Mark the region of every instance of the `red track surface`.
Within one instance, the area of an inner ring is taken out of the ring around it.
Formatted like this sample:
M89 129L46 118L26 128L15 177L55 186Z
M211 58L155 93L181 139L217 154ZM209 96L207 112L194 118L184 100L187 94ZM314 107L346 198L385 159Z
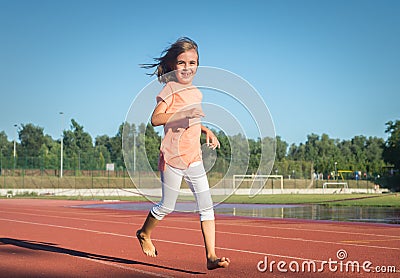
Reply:
M286 277L291 276L314 277L357 277L366 275L370 277L400 277L400 226L387 225L277 219L259 219L228 217L217 217L217 254L231 258L230 268L211 271L206 270L203 244L197 214L172 214L162 221L153 234L154 241L159 253L158 258L149 258L143 255L133 233L142 225L147 212L109 210L77 208L72 206L87 204L95 202L3 199L0 203L0 277L186 277L190 276L237 277ZM348 257L341 262L358 261L361 266L366 261L372 262L369 274L360 267L360 273L352 273L351 265L346 272L345 263L341 272L339 264L337 271L330 271L327 263L322 272L318 272L323 261L341 261L336 257L339 249L346 250ZM264 273L257 270L257 264L266 258L269 262L276 261L271 271L270 266ZM377 273L377 266L396 266L398 273ZM317 271L301 270L302 262L315 261ZM277 264L280 260L286 262L285 266L281 265L287 272L279 272ZM300 272L295 271L296 262L300 267Z

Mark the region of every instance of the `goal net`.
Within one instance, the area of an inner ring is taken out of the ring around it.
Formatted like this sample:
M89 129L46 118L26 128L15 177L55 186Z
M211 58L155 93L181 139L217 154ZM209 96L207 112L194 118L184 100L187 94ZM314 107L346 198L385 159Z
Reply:
M324 183L323 184L323 191L324 195L326 193L328 188L331 189L337 189L334 191L330 193L346 193L348 188L348 183L346 182L326 182ZM337 191L338 190L340 191Z
M327 182L323 183L323 189L327 189L328 187L331 188L343 188L348 189L348 183L346 182Z
M278 189L279 188L282 192L283 188L283 175L233 175L233 183L232 185L234 190L238 189L239 187L242 188L250 188L252 192L258 191L256 192L261 192L261 190L267 187L267 182L270 181L268 187L269 188L274 189L274 188ZM274 180L278 180L277 181L274 186Z

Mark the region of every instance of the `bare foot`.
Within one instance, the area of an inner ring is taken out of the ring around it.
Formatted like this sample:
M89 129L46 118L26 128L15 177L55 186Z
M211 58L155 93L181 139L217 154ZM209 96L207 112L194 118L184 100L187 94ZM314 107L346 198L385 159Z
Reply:
M136 235L138 239L142 249L143 253L148 256L152 257L156 257L157 255L157 251L150 238L145 236L141 231L142 230L138 230L136 233Z
M230 259L229 258L221 257L223 258L208 259L207 262L207 269L209 270L213 270L219 268L226 268L228 267L230 263Z

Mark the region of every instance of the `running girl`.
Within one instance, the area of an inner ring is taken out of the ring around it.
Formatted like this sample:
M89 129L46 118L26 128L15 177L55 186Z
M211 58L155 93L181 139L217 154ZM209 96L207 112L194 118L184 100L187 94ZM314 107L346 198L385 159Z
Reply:
M208 270L228 267L230 260L224 257L219 258L215 251L215 222L213 206L208 182L201 155L200 134L205 133L208 146L214 149L220 146L219 142L214 133L201 124L201 119L204 115L201 107L202 95L200 91L191 84L199 64L198 45L192 40L184 37L179 39L163 52L161 57L155 59L155 64L144 65L145 68L156 68L154 74L158 75L158 80L165 85L156 98L157 102L151 118L151 122L153 126L163 125L165 134L161 144L159 162L159 169L161 174L162 190L162 200L151 209L142 227L136 234L143 251L147 256L156 257L157 251L151 240L151 234L157 223L174 210L176 201L178 197L182 178L187 182L196 199L199 211L202 231L206 251L207 265Z

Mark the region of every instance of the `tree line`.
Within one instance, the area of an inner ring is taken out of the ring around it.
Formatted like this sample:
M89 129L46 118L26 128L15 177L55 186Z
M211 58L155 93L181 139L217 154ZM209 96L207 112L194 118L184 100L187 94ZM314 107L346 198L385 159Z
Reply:
M393 174L400 168L400 120L386 122L386 132L388 136L387 140L375 137L356 136L349 140L342 140L330 138L327 134L309 134L305 143L288 145L281 137L249 139L239 134L228 136L222 132L215 132L221 144L221 148L217 150L217 157L213 168L214 172L225 172L233 159L243 160L247 167L246 174L255 174L263 162L260 160L261 148L273 140L274 148L269 154L275 153L275 161L272 167L273 174L280 174L300 178L309 178L313 172L320 174L326 178L339 169L361 172L369 177L381 175L389 171ZM143 123L138 126L126 123L120 125L115 136L102 135L92 138L76 120L72 119L68 130L63 130L63 163L64 169L75 170L104 170L107 163L114 163L116 169L125 169L122 146L123 136L125 132L126 143L136 150L145 150L145 152L138 151L134 163L139 171L142 167L144 161L148 161L152 170L157 170L157 166L161 137L150 124ZM59 169L60 163L61 141L44 133L44 128L30 123L21 125L18 131L18 141L15 145L15 157L14 153L14 140L9 140L5 132L0 130L0 169L22 168L27 169ZM201 141L205 142L206 138L202 137Z

